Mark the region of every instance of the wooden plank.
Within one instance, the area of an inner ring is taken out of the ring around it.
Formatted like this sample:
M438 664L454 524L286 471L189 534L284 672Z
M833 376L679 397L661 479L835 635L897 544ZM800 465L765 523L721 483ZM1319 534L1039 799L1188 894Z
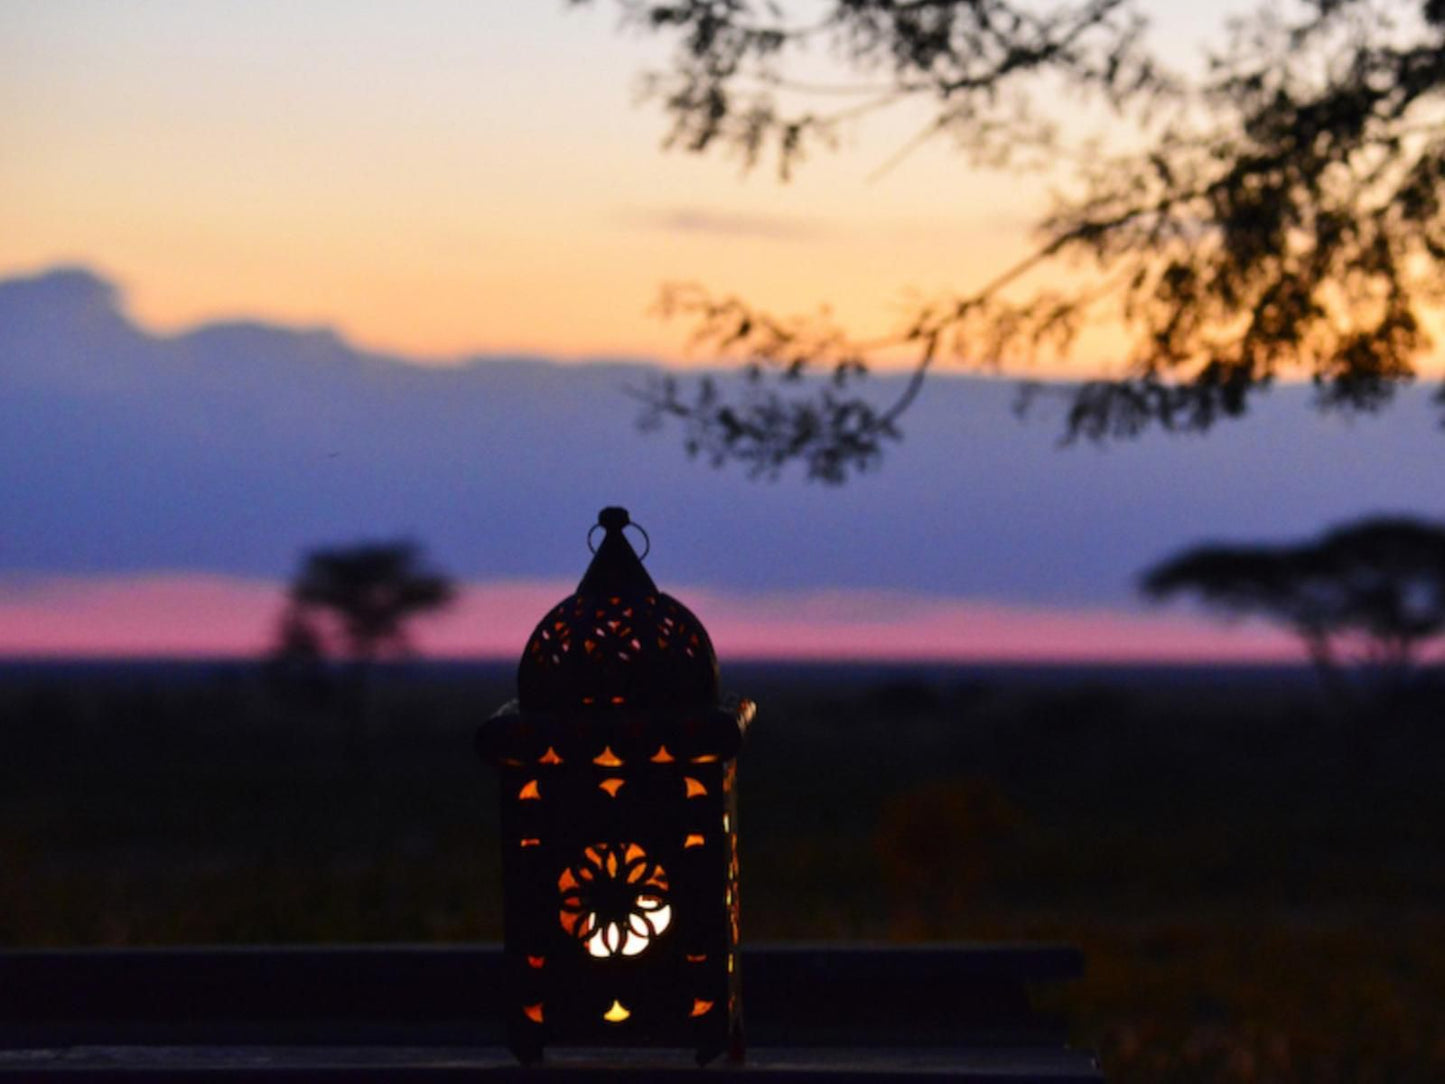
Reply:
M0 1075L110 1081L218 1073L226 1080L297 1079L431 1080L481 1073L508 1079L521 1071L500 1047L502 955L497 946L383 945L0 951ZM750 1076L794 1081L822 1073L861 1082L941 1075L960 1080L1099 1080L1089 1058L1065 1049L1061 1027L1031 1010L1028 985L1078 976L1083 962L1077 951L1059 946L957 945L910 946L766 945L745 949L742 958ZM599 1081L615 1079L632 1054L612 1052L605 1060L559 1049L548 1053L550 1069ZM664 1054L646 1054L648 1080L683 1071Z
M500 1047L411 1048L379 1047L140 1047L122 1046L0 1052L0 1076L108 1084L132 1080L166 1080L204 1076L206 1080L276 1084L281 1081L348 1080L393 1083L481 1079L506 1084L567 1079L589 1084L642 1081L658 1084L695 1084L701 1072L721 1073L757 1084L809 1084L826 1079L851 1084L908 1084L922 1080L947 1080L978 1084L1098 1084L1102 1079L1089 1057L1065 1050L953 1049L919 1052L884 1052L868 1049L768 1049L751 1054L744 1064L699 1071L686 1053L625 1055L615 1052L557 1051L540 1065L522 1068Z
M0 953L0 1044L9 1043L23 1026L71 1022L90 1027L177 1023L201 1033L207 1024L218 1041L240 1041L250 1026L312 1028L350 1043L348 1030L392 1027L388 1042L407 1026L432 1030L426 1041L444 1041L449 1033L464 1041L497 1041L494 1025L503 997L501 951L490 944L109 949L16 950ZM830 1023L881 1037L896 1033L912 1042L923 1023L932 1031L949 1024L1021 1022L1029 1014L1025 986L1079 975L1082 961L1075 950L1054 946L931 946L912 948L869 946L764 945L744 949L742 962L749 1027L759 1041L807 1041L809 1032Z

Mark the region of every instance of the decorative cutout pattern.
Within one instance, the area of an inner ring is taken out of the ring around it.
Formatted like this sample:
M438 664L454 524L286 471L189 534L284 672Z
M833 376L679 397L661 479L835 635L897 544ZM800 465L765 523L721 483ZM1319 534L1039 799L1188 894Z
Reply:
M619 767L623 766L623 761L615 755L609 747L604 747L603 752L593 758L593 764L604 767Z
M579 594L568 597L552 609L536 627L523 652L518 684L524 706L624 705L638 699L629 692L663 693L665 698L710 703L716 697L716 659L710 640L698 619L678 601L663 593L600 597Z
M639 955L671 925L668 878L662 867L637 844L596 844L586 847L580 860L559 875L560 922L566 933L580 941L590 956L601 957Z
M611 1023L620 1023L630 1018L631 1012L617 1000L614 999L612 1006L603 1015L603 1019Z

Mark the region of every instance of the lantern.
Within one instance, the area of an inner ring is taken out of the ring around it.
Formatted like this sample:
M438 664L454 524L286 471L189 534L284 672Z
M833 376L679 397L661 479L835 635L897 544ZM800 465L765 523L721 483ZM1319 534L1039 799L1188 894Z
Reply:
M735 759L755 710L751 701L719 702L717 660L706 631L687 607L657 589L624 532L631 522L624 508L607 508L587 538L604 533L578 589L543 617L525 647L518 669L518 697L481 726L477 749L500 773L508 1044L522 1062L538 1061L546 1044L692 1047L701 1065L724 1051L742 1057Z

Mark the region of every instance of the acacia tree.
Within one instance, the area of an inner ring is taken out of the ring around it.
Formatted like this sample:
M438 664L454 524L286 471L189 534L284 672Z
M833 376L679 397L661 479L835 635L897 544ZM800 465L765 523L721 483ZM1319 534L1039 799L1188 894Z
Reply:
M1391 690L1402 689L1417 662L1422 645L1445 630L1445 525L1405 518L1370 518L1328 532L1318 539L1295 545L1199 546L1164 561L1141 575L1140 590L1155 601L1191 594L1209 608L1230 618L1257 616L1285 626L1299 636L1322 676L1338 687L1344 663L1361 662Z
M411 649L406 625L417 616L446 606L455 598L455 589L447 577L426 567L415 543L400 541L311 550L305 556L289 591L290 604L282 622L283 634L293 640L316 639L323 649L367 664L379 658L405 656Z
M671 68L648 77L647 88L671 120L666 145L695 153L732 152L750 167L773 156L785 181L813 150L830 147L841 124L912 99L932 102L933 118L917 138L953 137L975 167L1079 163L1070 191L1037 225L1038 246L1029 258L981 283L917 308L896 333L866 341L827 319L781 317L750 301L689 286L666 289L661 309L693 320L697 343L744 364L742 384L663 377L641 389L644 426L680 422L689 452L770 475L796 460L812 478L835 483L878 462L934 366L945 358L976 370L1071 351L1082 328L1098 320L1122 323L1131 343L1115 378L1069 388L1068 437L1132 437L1150 426L1195 431L1243 413L1278 377L1309 377L1325 409L1372 410L1384 405L1430 346L1423 313L1445 297L1445 0L1284 0L1239 23L1198 84L1169 76L1146 53L1135 0L838 0L802 5L760 0L616 0L628 23L677 42ZM1136 149L1114 155L1069 144L1038 100L1040 87L1104 101L1133 123ZM873 359L900 348L913 352L912 374L896 397L880 403L859 383ZM807 51L828 53L844 76L837 85L803 82L792 75ZM1061 263L1081 270L1072 289L1029 287L1032 273Z
M314 549L306 553L289 590L289 600L279 625L276 659L283 663L313 664L330 655L351 661L350 712L353 739L359 739L365 716L366 687L372 665L379 659L404 657L412 651L407 626L418 616L444 608L454 600L456 591L448 577L426 566L419 548L412 542L400 541Z

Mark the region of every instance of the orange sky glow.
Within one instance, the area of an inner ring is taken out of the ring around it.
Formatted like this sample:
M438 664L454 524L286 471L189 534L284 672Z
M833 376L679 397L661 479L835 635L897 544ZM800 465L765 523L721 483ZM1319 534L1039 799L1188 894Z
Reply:
M787 185L765 167L745 177L734 162L660 151L665 122L657 109L635 105L638 72L666 57L661 43L615 33L615 13L602 6L569 14L558 5L491 2L354 7L257 3L111 5L70 1L5 5L0 17L0 272L28 271L59 261L85 262L121 282L139 320L172 331L206 320L242 316L337 328L360 345L441 360L478 352L522 352L574 358L625 356L687 361L684 329L659 322L650 311L662 283L688 280L763 301L777 312L813 312L825 303L862 335L885 333L902 322L909 296L968 290L1029 250L1028 225L1048 203L1048 179L969 169L947 144L927 145L878 179L869 178L915 130L920 116L905 113L847 131L841 153L818 155Z
M121 4L82 0L33 0L0 7L0 274L32 271L57 262L82 262L121 282L136 317L152 328L176 331L206 320L243 317L334 327L357 344L440 362L475 353L528 353L571 359L626 356L686 364L711 360L688 354L685 327L661 323L650 311L664 282L694 282L760 302L776 313L813 313L826 303L847 327L866 339L898 329L915 298L971 291L1032 250L1031 228L1067 176L972 169L945 139L926 143L877 176L930 116L921 102L844 129L839 152L815 154L790 184L779 184L769 163L746 176L734 161L660 151L666 123L658 108L636 104L639 73L666 63L666 42L618 32L616 9L604 3L568 13L561 4L449 0L357 6L335 0ZM1192 64L1226 13L1162 0L1149 8L1165 59ZM1032 376L1087 375L1117 364L1123 343L1107 331L1082 343L1070 363L1042 362ZM1065 124L1108 131L1110 116L1070 105Z

